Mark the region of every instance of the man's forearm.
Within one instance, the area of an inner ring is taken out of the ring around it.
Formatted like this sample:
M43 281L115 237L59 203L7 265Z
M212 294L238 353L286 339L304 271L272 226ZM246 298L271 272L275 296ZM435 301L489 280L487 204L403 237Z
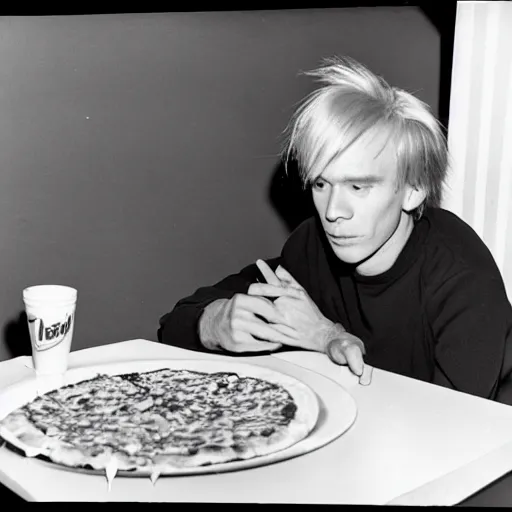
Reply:
M206 306L199 319L198 326L198 333L202 345L209 350L213 350L217 351L221 350L218 329L219 313L225 302L226 302L230 299L217 299Z

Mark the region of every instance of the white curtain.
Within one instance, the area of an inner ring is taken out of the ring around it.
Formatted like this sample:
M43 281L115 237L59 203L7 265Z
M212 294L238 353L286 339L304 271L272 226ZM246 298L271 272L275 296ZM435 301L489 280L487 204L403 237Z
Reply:
M448 143L451 154L451 168L443 203L443 207L456 213L473 227L490 249L504 278L509 298L512 298L512 188L512 1L490 1L486 2L458 2L456 19L448 136Z

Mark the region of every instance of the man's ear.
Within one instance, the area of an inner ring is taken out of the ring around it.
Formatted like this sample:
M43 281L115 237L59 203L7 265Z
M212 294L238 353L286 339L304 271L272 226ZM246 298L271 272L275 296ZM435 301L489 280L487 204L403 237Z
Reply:
M427 195L426 191L423 187L406 185L404 197L402 207L406 212L410 212L414 210L420 206L425 200Z

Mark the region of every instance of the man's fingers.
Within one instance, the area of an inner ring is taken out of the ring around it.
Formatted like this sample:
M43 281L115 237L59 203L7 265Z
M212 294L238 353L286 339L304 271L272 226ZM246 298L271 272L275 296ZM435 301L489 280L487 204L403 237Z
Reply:
M274 273L269 265L263 260L259 259L256 260L256 264L268 284L276 286L281 286L284 284L298 288L302 288L301 286L289 272L280 265L279 265Z
M274 351L282 347L282 345L278 343L259 341L254 339L253 341L244 343L243 345L238 345L241 349L243 346L243 352L255 352Z
M362 374L364 364L363 357L363 353L359 345L351 342L344 342L341 340L337 339L330 342L327 347L327 356L334 362L341 365L348 365L351 371L355 374L359 376Z
M344 350L347 363L353 373L361 377L363 370L364 363L361 348L356 345L349 345Z
M236 346L236 352L253 352L274 351L280 348L283 344L277 343L257 340L247 333L245 333L237 343Z
M253 296L249 292L249 295L238 299L239 302L238 307L247 312L259 315L269 322L276 323L283 321L282 315L271 301L261 296Z
M297 337L297 331L293 327L283 324L273 324L272 327L276 330L288 337L290 339L287 343L287 344L291 344L292 342L291 340L295 340ZM299 344L299 340L297 340L297 345Z
M256 264L268 284L271 284L277 286L281 284L279 279L274 272L266 262L260 259L256 260Z
M302 296L302 291L296 288L290 287L285 288L271 284L258 283L254 283L249 286L248 293L249 295L253 295L267 297L274 297L287 296L294 297L298 298Z
M270 342L284 344L295 343L288 335L275 328L275 326L271 324L267 324L253 317L254 318L246 318L233 322L232 326L233 332L238 331L242 337L247 334L256 338Z
M280 265L276 268L275 274L280 280L298 288L303 288L288 271Z
M326 353L331 360L336 363L340 365L346 365L347 363L344 352L339 345L340 344L339 340L333 340L328 344L326 349Z
M373 367L367 364L364 364L363 371L359 379L359 383L364 386L368 386L371 382L372 379Z

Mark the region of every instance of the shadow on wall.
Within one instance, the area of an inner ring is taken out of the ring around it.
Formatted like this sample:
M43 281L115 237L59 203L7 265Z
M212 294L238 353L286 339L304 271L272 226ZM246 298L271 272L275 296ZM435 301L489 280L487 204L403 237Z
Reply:
M301 222L315 214L315 210L311 195L310 189L305 190L302 186L295 161L289 161L287 171L282 161L277 164L270 183L268 191L270 202L278 215L284 222L289 232L292 232Z
M457 2L449 2L440 3L426 2L422 2L421 7L423 12L439 32L441 40L440 59L440 85L439 94L438 117L444 128L446 134L448 130L451 87L451 77L453 60L454 40L456 18Z
M26 313L22 310L17 317L11 320L4 326L3 333L3 337L4 343L9 351L12 358L28 355L31 355L31 344Z

